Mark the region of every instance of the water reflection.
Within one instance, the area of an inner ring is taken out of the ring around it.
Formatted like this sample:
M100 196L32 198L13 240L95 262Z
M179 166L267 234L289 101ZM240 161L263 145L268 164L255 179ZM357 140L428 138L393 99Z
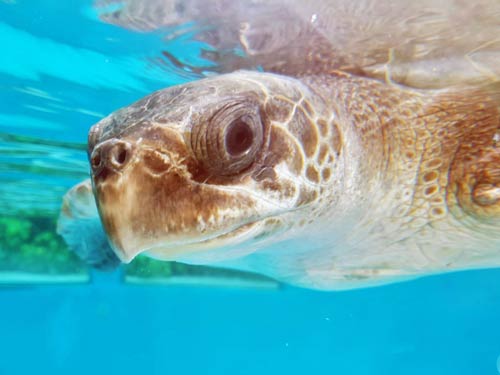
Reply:
M176 67L164 61L160 64L154 62L156 51L169 46L162 37L163 33L139 34L102 23L97 17L91 1L80 2L77 7L59 2L47 1L46 7L33 7L23 2L10 2L0 2L0 43L4 46L0 63L0 214L11 214L22 211L41 212L57 215L62 195L69 187L88 176L86 149L87 132L91 125L110 112L138 99L151 91L193 79L199 76L186 71L176 74ZM197 44L186 49L186 55L197 54ZM173 44L185 42L174 40Z

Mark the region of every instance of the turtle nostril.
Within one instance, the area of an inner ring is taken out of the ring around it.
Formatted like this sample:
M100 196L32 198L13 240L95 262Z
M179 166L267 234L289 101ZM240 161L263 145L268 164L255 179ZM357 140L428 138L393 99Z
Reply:
M93 150L90 157L90 162L94 175L99 175L107 171L113 170L118 172L124 168L130 159L132 148L128 142L121 141L113 139L98 144Z
M109 163L116 169L122 169L127 163L130 158L130 153L131 149L129 144L124 142L118 141L112 145L109 151Z
M90 159L91 163L91 166L93 170L97 170L101 168L102 161L101 154L100 150L95 150L92 154Z
M116 161L121 164L122 164L126 161L127 157L127 153L128 154L126 149L121 149L116 156Z

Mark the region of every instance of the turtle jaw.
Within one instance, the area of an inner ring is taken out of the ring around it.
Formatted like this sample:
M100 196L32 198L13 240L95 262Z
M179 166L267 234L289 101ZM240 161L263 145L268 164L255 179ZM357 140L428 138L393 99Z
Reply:
M123 191L111 195L123 203L121 206L104 204L101 198L108 196L105 189L98 189L97 197L101 219L112 248L123 263L129 263L137 256L143 253L154 258L164 260L187 260L196 258L201 253L214 251L219 254L213 255L208 263L214 262L213 258L223 258L241 256L240 250L228 255L224 251L260 236L265 230L264 221L259 218L258 210L254 209L252 200L241 196L232 196L226 192L208 188L202 190L201 195L208 204L193 207L189 197L191 190L188 184L185 189L190 193L185 193L186 199L172 198L173 205L166 204L161 211L162 202L128 198L134 195L133 191ZM210 207L209 201L222 199L235 208ZM125 204L135 200L138 204ZM246 208L241 204L247 199ZM264 207L260 206L263 212Z
M139 254L144 252L153 257L168 260L177 260L188 254L203 252L210 249L232 246L259 235L264 230L258 222L263 218L273 214L277 208L260 201L251 195L232 187L205 184L194 180L182 160L180 156L147 147L138 148L133 145L135 153L122 170L110 170L106 173L93 173L94 193L102 223L113 249L122 262L129 263Z
M236 249L243 243L252 240L264 231L263 229L264 223L260 221L241 225L234 229L229 229L225 232L194 238L186 238L181 240L173 241L166 237L164 241L159 240L153 244L148 244L147 238L141 246L136 245L128 247L116 247L113 243L113 248L120 260L124 263L129 263L137 256L141 254L145 254L158 260L179 261L202 264L215 262L220 259L224 260L241 256L251 252L249 246L242 249ZM231 249L232 254L228 255L225 251Z

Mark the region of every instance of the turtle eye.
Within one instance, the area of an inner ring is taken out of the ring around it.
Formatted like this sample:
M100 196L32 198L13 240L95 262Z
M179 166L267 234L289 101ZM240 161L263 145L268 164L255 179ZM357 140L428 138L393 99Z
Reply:
M225 145L227 153L232 156L236 157L246 153L250 150L252 145L254 141L254 133L252 128L245 116L241 118L234 121L226 128L225 139Z
M191 145L196 157L211 174L226 176L238 174L252 165L260 151L264 142L264 132L259 109L257 103L246 100L238 103L228 103L215 113L211 118L203 120L192 128L191 137Z

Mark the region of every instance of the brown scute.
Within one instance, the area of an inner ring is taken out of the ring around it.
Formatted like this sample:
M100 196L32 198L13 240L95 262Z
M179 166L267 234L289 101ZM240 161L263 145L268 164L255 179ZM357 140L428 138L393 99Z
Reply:
M297 139L302 146L304 152L307 157L312 157L316 151L319 141L318 130L316 126L312 120L308 117L300 107L297 107L293 117L288 126L289 130Z
M324 168L322 171L322 176L323 182L328 182L330 180L331 174L331 169L329 168Z
M431 215L434 217L440 217L444 215L445 214L445 210L443 208L439 207L435 207L431 209Z
M315 183L319 183L320 180L319 173L315 166L311 165L309 165L306 170L306 176L311 182Z
M444 198L441 196L435 196L437 197L433 197L430 201L431 204L435 205L439 205L444 204Z
M323 119L319 119L318 121L317 119L317 124L321 137L326 138L329 132L328 127L328 123L327 121Z
M325 163L329 150L328 146L326 144L322 143L320 146L320 147L317 158L317 162L321 165L322 165Z
M290 117L292 110L293 112L294 105L292 102L285 98L277 96L274 96L269 98L265 104L265 112L269 120L282 123L286 122Z
M434 170L431 171L427 172L423 175L422 180L427 183L430 182L435 181L439 176L438 172Z
M318 192L315 190L310 190L306 188L302 188L300 192L298 197L297 206L301 206L310 203L314 201L318 198Z
M424 195L427 197L432 195L438 191L438 186L434 185L432 185L427 187L426 187L424 191Z
M413 160L415 157L416 156L414 151L409 150L405 152L406 159L407 158L411 160Z
M425 163L424 167L430 169L432 169L440 167L442 163L442 160L438 158L433 158Z

